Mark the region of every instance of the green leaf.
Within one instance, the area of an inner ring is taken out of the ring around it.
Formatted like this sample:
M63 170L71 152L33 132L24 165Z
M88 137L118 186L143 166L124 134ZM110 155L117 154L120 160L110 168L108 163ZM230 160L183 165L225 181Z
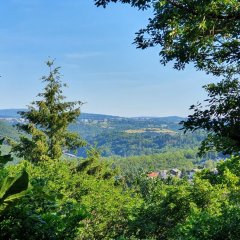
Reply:
M2 204L4 205L14 201L14 200L18 199L24 195L26 190L27 190L29 181L29 177L28 174L25 169L21 172L21 173L14 177L6 177L1 187L0 194L0 204Z

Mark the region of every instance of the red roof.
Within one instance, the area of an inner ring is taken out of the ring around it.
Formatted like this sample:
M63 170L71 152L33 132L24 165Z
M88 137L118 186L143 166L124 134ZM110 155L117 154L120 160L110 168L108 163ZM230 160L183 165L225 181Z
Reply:
M155 178L159 176L159 172L150 172L152 173L148 173L147 176L151 178Z

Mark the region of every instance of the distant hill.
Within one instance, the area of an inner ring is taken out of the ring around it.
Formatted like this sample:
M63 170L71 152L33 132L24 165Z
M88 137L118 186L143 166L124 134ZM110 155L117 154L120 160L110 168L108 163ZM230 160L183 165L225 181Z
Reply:
M0 109L0 118L18 118L21 116L17 113L20 111L24 111L26 109Z
M146 116L140 117L123 117L111 115L102 114L86 113L82 113L80 114L79 119L99 120L101 121L106 120L120 120L127 119L135 121L146 121L150 120L155 121L170 122L174 122L176 123L182 121L184 118L176 116L156 117L150 117ZM20 111L24 111L27 109L0 109L0 118L20 118L20 115L17 113Z
M4 137L10 138L16 140L19 138L19 135L16 129L17 128L14 128L11 124L6 121L1 121L0 119L0 139Z
M74 132L78 132L82 137L92 145L95 145L102 150L102 156L111 156L115 155L127 157L128 156L143 155L147 155L160 153L168 148L173 148L183 149L197 147L204 138L204 133L184 134L180 129L179 122L185 119L177 116L161 117L134 117L130 118L100 114L82 113L78 119L77 122L70 125L69 129ZM15 139L18 134L13 125L22 122L17 112L25 109L6 109L4 110L0 110L0 136L7 136ZM78 154L80 156L85 156L86 152L79 149Z
M79 119L90 119L95 120L114 119L119 119L122 117L110 115L101 114L85 113L81 113L79 117Z
M133 119L137 119L141 120L146 119L144 120L151 119L157 119L162 121L171 122L179 122L185 119L187 119L182 117L177 116L173 116L159 117L152 117L144 116L142 117L133 117Z

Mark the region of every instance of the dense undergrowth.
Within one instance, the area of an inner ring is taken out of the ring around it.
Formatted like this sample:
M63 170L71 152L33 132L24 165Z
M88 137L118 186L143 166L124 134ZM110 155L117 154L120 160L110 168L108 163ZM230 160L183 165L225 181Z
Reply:
M0 239L139 239L239 239L240 233L240 227L239 223L240 217L239 203L240 197L239 191L240 169L239 157L234 157L218 164L218 175L206 169L200 173L191 181L186 179L170 178L166 180L154 179L149 179L143 175L135 181L131 187L126 185L127 178L121 177L121 172L108 162L100 160L96 151L92 150L86 160L76 161L65 160L45 161L35 164L23 161L17 165L9 165L2 169L0 176L13 175L25 167L29 175L30 185L27 194L16 202L14 206L9 207L7 211L2 212L0 218Z

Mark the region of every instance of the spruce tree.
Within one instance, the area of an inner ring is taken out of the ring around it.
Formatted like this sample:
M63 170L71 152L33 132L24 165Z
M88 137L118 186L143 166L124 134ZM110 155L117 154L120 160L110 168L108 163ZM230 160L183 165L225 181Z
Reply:
M13 146L13 151L16 155L32 162L38 162L43 160L56 159L60 158L65 150L74 150L84 145L84 142L77 133L69 132L68 129L69 124L74 122L80 114L80 107L82 104L81 100L72 102L64 101L65 97L63 94L62 88L66 86L60 79L59 67L54 67L54 61L47 61L47 65L49 69L49 73L48 76L43 76L42 80L46 85L43 92L38 94L39 100L34 101L28 106L28 110L19 112L22 118L25 119L26 124L18 124L18 129L25 134L21 136L20 143Z

